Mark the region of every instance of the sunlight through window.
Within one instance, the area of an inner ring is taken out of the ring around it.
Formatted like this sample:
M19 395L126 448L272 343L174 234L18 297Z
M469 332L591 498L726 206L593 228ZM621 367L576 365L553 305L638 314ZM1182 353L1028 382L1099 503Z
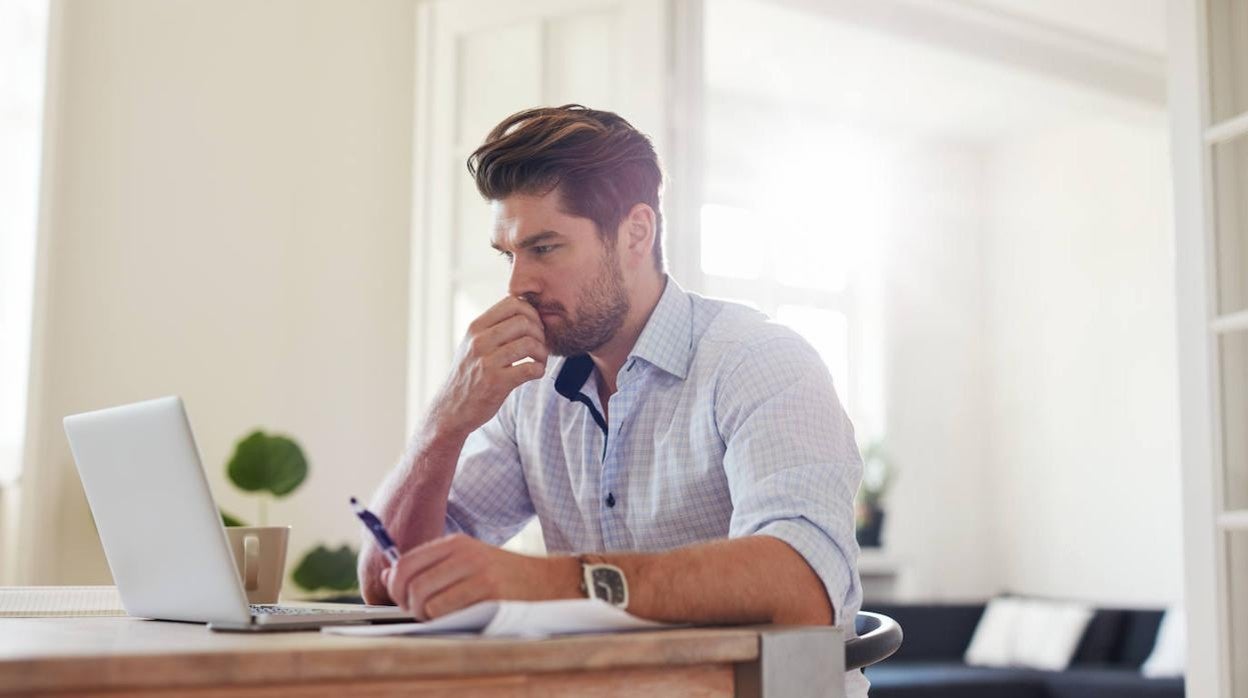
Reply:
M701 207L701 268L705 274L743 279L755 279L761 275L765 245L754 217L748 210L737 207L715 204L706 204Z
M776 312L776 321L788 326L797 332L813 345L824 361L833 377L835 387L842 402L848 402L849 384L849 337L848 322L845 314L836 311L807 306L781 305Z
M6 386L0 396L0 485L18 478L24 437L29 358L40 165L48 4L46 0L19 0L0 4L0 154L0 229L0 329L0 385Z

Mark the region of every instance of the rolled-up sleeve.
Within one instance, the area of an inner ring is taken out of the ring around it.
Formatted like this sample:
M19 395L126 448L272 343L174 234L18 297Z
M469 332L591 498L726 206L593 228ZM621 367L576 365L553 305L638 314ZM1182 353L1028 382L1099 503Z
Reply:
M447 533L463 533L494 545L500 545L516 535L535 514L521 463L515 435L514 400L510 397L491 420L469 436L461 453L448 497L445 529Z
M862 465L850 422L837 397L828 370L814 349L800 336L786 333L753 345L725 375L716 392L715 409L717 423L725 445L724 466L733 505L729 536L768 535L783 540L804 558L823 583L834 611L834 625L850 622L861 604L861 589L856 567L859 549L855 538L853 500L861 479Z

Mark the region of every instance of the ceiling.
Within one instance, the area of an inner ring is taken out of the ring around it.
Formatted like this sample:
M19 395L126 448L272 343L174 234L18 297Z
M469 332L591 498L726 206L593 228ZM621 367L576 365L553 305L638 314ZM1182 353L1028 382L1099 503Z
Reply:
M1102 113L1118 118L1155 118L1164 108L1164 0L1048 0L1042 3L1026 0L715 0L706 4L706 77L711 107L727 114L772 109L801 111L829 122L870 125L871 129L988 142Z
M1163 57L1167 53L1166 18L1166 0L942 0L994 12L1078 33L1127 48Z

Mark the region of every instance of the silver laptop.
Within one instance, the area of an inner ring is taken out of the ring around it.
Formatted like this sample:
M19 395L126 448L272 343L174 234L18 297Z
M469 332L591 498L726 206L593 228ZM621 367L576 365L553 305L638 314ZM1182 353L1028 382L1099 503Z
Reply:
M409 621L413 619L395 607L352 604L299 603L287 605L249 606L221 519L209 489L182 401L177 397L168 397L65 417L64 426L121 600L128 615L145 618L206 623L213 629L249 631L311 629L328 624ZM343 517L351 516L344 502Z

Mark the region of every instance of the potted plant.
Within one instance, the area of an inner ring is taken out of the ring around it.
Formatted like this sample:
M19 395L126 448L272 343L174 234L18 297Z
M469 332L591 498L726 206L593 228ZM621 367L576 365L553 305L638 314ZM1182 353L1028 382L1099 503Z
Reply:
M856 536L860 547L881 547L881 535L885 514L883 500L891 485L895 472L891 459L886 452L882 440L872 441L862 452L863 466L863 475L862 482L855 501L856 527Z
M269 434L256 429L238 442L226 467L228 479L242 491L259 494L257 509L259 525L268 525L267 509L270 500L290 496L306 479L309 469L308 462L301 447L291 437ZM333 551L322 543L305 553L291 575L292 582L305 591L338 596L357 591L356 563L357 553L351 546L345 544ZM226 526L243 526L248 524L222 510L222 518Z
M227 478L242 491L259 494L257 503L258 525L268 525L267 511L269 500L288 496L303 483L308 473L308 463L300 446L291 438L278 435L270 435L257 429L239 441L227 465ZM246 525L239 519L223 512L223 518L227 526L239 526Z

